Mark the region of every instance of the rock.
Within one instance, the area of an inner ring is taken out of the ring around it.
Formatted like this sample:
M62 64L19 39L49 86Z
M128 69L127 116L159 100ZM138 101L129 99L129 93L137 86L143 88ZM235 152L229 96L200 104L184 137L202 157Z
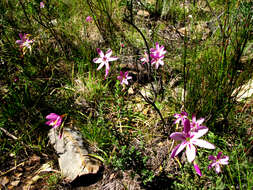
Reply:
M10 181L8 177L6 176L2 177L0 179L0 184L4 186L6 186L9 182ZM1 187L1 186L0 185L0 187Z
M137 13L137 15L145 17L148 17L149 16L149 12L148 12L144 10L139 10Z
M81 135L78 131L68 128L64 128L63 133L61 138L59 138L59 134L56 129L52 128L48 134L50 142L53 146L59 156L58 160L61 172L67 182L71 183L73 181L78 177L89 174L95 174L98 172L102 165L101 161L89 155L88 144L87 142L85 145Z
M250 80L244 85L240 87L233 91L232 95L236 95L236 100L238 101L242 101L252 96L253 94L253 79Z

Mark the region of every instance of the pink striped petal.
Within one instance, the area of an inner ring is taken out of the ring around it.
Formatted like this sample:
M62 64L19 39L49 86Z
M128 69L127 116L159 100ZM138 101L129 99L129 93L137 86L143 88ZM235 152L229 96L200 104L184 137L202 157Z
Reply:
M109 73L109 69L106 69L105 72L105 79L107 77Z
M228 156L224 156L221 160L220 158L220 164L225 165L229 164L228 163L229 157Z
M204 140L200 139L193 139L192 138L191 143L203 148L211 149L215 149L215 146L212 144Z
M99 70L103 67L105 63L103 62L102 62L97 69L98 70Z
M209 165L208 164L208 168L209 170L217 164L214 162L212 163Z
M118 59L118 57L114 56L112 57L108 57L108 61L114 61Z
M183 143L180 144L176 146L173 150L171 154L171 158L173 158L179 154L186 146L187 144L183 142Z
M194 168L196 172L199 176L202 176L202 174L200 170L198 165L196 164L194 164Z
M217 174L221 172L221 168L219 164L217 164L216 163L215 168Z
M186 154L188 162L190 162L190 163L195 159L196 155L196 149L193 144L188 144L186 147Z
M105 55L108 59L112 54L112 50L110 49L108 49Z
M216 157L212 155L211 155L207 158L210 160L216 160Z
M22 40L17 40L16 43L20 45L24 43L23 42Z
M127 76L127 79L132 79L132 76Z
M178 141L184 141L185 139L185 137L183 133L181 132L175 132L171 134L170 137L171 138Z
M51 120L50 120L46 122L45 123L45 124L50 126L55 122Z
M97 49L97 50L97 51L100 56L100 57L104 57L104 53L102 52L103 51L98 48Z
M207 133L208 132L208 128L201 128L199 131L197 128L197 132L193 132L192 134L194 134L194 137L192 138L197 139L201 137Z
M184 125L184 133L187 134L190 132L190 127L191 129L190 124L190 123L189 119L184 119L183 123Z
M159 49L159 43L157 41L156 43L155 46L156 44L156 49Z
M19 33L19 36L22 41L23 37L22 33Z
M202 118L199 118L201 119L197 120L197 122L200 126L204 121L206 119Z
M46 119L50 119L51 121L51 119L55 120L60 116L54 113L50 113L50 114L46 116Z
M174 124L179 123L181 119L182 118L177 118L174 122Z
M94 58L93 61L95 63L99 63L103 62L102 59L103 58Z
M222 154L222 152L218 152L217 157L217 159L220 159Z

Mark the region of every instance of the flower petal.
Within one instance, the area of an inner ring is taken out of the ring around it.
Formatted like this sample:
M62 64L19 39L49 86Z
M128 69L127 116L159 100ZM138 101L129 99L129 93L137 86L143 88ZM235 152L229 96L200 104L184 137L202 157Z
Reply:
M209 170L217 164L214 162L212 162L212 163L208 165L208 168Z
M173 124L179 123L181 120L181 118L179 116L174 122Z
M193 139L192 138L191 143L203 148L211 149L215 149L215 146L212 144L204 140L200 139Z
M154 44L156 45L156 49L159 50L159 43L157 42Z
M20 45L24 43L23 42L22 40L16 40L16 43Z
M196 164L194 164L194 168L196 172L199 176L202 176L202 174L200 170L198 165Z
M228 163L229 157L227 156L223 156L222 160L221 158L220 160L220 164L225 165L229 164Z
M59 127L61 125L62 119L59 115L59 118L57 118L57 121L55 125L53 126L55 127Z
M195 159L196 153L196 147L195 149L194 145L189 143L186 147L186 154L188 162L190 162L190 163Z
M110 49L108 49L105 55L108 59L112 54L112 50Z
M22 41L23 37L22 33L19 33L19 36Z
M190 123L189 119L184 119L183 123L184 125L184 133L187 134L190 132L190 127L191 129L190 124Z
M105 79L107 77L109 73L109 69L106 69L105 72Z
M185 137L183 133L181 132L175 132L171 134L170 137L171 138L178 141L184 141L185 139Z
M127 80L130 79L132 79L132 76L127 76Z
M219 152L217 155L217 159L220 159L222 154L222 152Z
M207 158L210 160L216 160L216 157L212 155L211 155Z
M217 174L221 172L221 168L219 164L217 164L216 163L215 168Z
M209 129L207 127L203 127L201 128L197 128L197 132L195 132L191 133L194 134L194 137L192 138L197 139L201 137L207 133Z
M55 120L60 116L54 113L50 113L50 114L46 116L46 120L47 119L53 120L51 119Z
M97 69L98 70L99 70L103 67L105 63L103 62L102 62Z
M182 110L181 115L188 116L188 113L184 111L183 112Z
M104 53L102 52L103 51L98 48L97 49L97 50L97 51L100 56L100 57L104 57Z
M114 61L118 59L118 57L114 56L112 57L108 57L108 61Z
M204 118L200 118L200 119L196 121L200 126L204 121L205 119Z
M51 123L55 122L51 120L48 121L44 123L47 125L50 126L53 125Z
M176 146L173 150L171 154L171 158L174 158L176 156L186 147L187 143L184 142Z
M196 121L196 115L194 113L192 116L192 122L195 123Z
M93 61L95 63L99 63L103 62L102 59L103 58L94 58Z

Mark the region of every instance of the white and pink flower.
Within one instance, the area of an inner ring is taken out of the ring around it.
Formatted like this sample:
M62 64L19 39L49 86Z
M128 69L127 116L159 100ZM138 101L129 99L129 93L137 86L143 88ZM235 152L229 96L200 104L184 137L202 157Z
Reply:
M181 144L177 145L172 151L171 156L171 158L173 158L179 154L185 147L186 149L186 154L188 162L192 162L195 159L196 155L196 149L194 145L196 145L200 147L209 149L213 149L216 147L215 146L208 142L199 138L206 134L208 130L199 130L196 132L192 132L191 129L191 125L189 119L184 119L183 124L184 124L184 128L183 132L175 132L170 135L170 139L171 138L177 141L182 141Z
M104 56L104 53L98 48L97 47L97 51L100 56L99 58L94 58L93 61L95 63L100 63L99 67L96 69L99 70L105 65L106 70L105 75L105 79L108 76L110 67L109 64L110 61L114 61L118 59L118 58L114 56L110 56L112 55L112 50L110 49L109 48Z
M218 157L211 155L207 158L210 160L212 160L212 162L208 167L208 169L212 169L210 168L215 167L215 170L217 174L221 172L221 165L228 165L228 163L229 157L227 156L222 156L222 152L219 152L217 156Z
M128 76L128 72L127 70L124 74L121 70L120 73L120 74L117 78L120 82L121 85L125 84L128 85L129 84L128 81L130 79L132 79L132 76Z

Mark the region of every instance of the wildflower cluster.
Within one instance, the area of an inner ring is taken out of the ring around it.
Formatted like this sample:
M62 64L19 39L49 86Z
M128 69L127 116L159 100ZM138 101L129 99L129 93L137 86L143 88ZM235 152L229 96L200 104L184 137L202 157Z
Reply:
M105 78L108 76L110 68L109 64L110 63L108 62L115 61L119 58L118 57L112 56L112 50L110 49L108 49L105 55L102 50L98 48L97 47L97 51L100 57L98 58L94 58L93 61L95 63L100 63L99 67L96 69L99 70L104 66L105 66ZM156 41L156 47L150 49L151 55L150 53L151 61L151 65L154 65L155 63L155 68L158 69L159 65L164 65L164 63L163 59L166 52L164 49L164 46L160 46ZM121 85L125 84L128 85L128 80L133 78L130 76L128 76L128 72L127 70L124 74L122 71L120 71L120 75L116 78L120 81ZM145 51L143 59L141 57L142 64L149 63L149 56ZM86 20L88 22L90 21L90 17L87 17ZM121 44L121 47L124 47L124 44Z
M92 17L91 16L87 16L85 20L86 22L91 23L92 21Z
M155 65L155 68L158 69L159 67L159 65L164 65L164 63L163 59L165 55L166 51L165 49L164 51L164 46L159 47L161 46L157 43L159 42L156 42L156 47L150 49L151 65ZM143 59L142 57L141 59L142 63L142 64L149 63L149 56L145 51Z
M105 66L105 79L109 74L110 67L109 62L110 62L118 60L118 57L114 56L112 56L112 50L108 49L104 55L104 52L99 48L97 48L97 53L98 53L100 57L92 59L94 63L99 63L97 70L99 70L103 67ZM157 42L156 44L156 48L152 48L150 49L151 55L152 61L151 59L151 64L155 64L156 68L157 70L159 66L160 65L164 65L163 59L166 52L164 49L164 46L160 46ZM66 115L60 115L53 113L51 113L45 117L48 121L44 124L51 126L53 127L51 128L56 128L62 125L62 118ZM21 40L19 40L15 43L21 44L19 45L23 48L24 47L31 48L30 43L34 42L33 41L28 39L28 35L24 33L24 37L21 33L20 36ZM120 71L120 75L117 78L120 82L121 85L127 85L129 84L128 80L133 78L131 77L133 76L129 76L127 70L126 72ZM150 58L146 52L145 54L146 57L141 59L144 65L144 62L149 63L148 59ZM186 144L180 147L180 151L176 150L174 154L177 155L182 149L182 147L186 147ZM86 22L92 22L92 17L88 16L86 19ZM42 1L40 4L40 8L44 8L44 4ZM195 141L191 141L191 143L195 144L194 143L199 136L195 136ZM190 149L192 156L193 154L194 149ZM185 139L188 134L187 129L186 127L185 130L187 134L185 137ZM121 43L121 47L123 48L125 44ZM180 117L179 119L184 120L182 119L185 119ZM182 134L182 137L178 137L180 138L184 138ZM190 146L189 142L188 144L188 148ZM189 159L192 160L192 157Z
M199 118L201 119L197 120L195 115L192 116L192 120L191 122L188 118L188 113L183 111L179 114L175 114L174 116L176 119L174 123L175 124L179 124L181 123L184 127L182 132L175 132L170 135L170 139L171 138L177 141L181 141L181 143L176 146L172 151L171 156L172 159L176 156L186 148L186 154L188 162L192 163L193 161L194 168L197 174L201 176L202 174L198 165L194 162L196 155L196 146L203 148L211 149L215 149L214 145L204 140L200 139L199 138L206 134L208 132L208 128L207 127L202 125L203 121L204 123L204 118ZM211 167L215 167L218 174L221 170L219 165L224 165L228 164L229 157L225 156L221 157L221 152L216 156L218 157L213 156L209 156L209 159L213 161L208 167L210 169Z
M56 128L60 126L61 125L63 116L58 115L54 113L50 113L50 114L46 116L46 119L50 120L45 123L46 124L50 126L52 126L52 128Z
M44 2L42 0L40 3L40 8L44 8L45 6Z
M25 34L24 32L24 36L22 33L19 33L20 40L17 40L16 42L20 47L20 48L23 52L23 54L25 54L27 47L31 52L31 44L35 41L33 40L29 40L30 34Z

